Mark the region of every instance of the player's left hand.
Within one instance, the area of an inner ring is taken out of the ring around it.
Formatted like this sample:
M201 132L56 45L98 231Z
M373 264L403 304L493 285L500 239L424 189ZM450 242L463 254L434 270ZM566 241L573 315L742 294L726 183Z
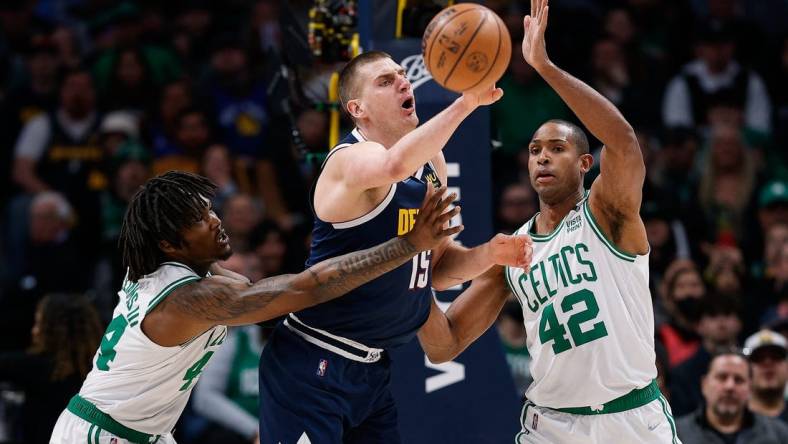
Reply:
M526 235L512 235L498 234L489 241L489 248L491 259L495 264L521 268L527 272L530 268L530 264L533 252L532 239Z

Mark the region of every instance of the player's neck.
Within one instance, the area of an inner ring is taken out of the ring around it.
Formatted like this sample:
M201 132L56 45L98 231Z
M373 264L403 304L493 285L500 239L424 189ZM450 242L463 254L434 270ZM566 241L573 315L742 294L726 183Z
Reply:
M365 140L376 142L388 149L391 147L405 135L403 134L398 134L393 131L389 131L369 125L358 124L357 129Z
M541 234L551 233L564 218L577 204L584 197L584 190L581 188L574 193L570 194L556 202L546 202L540 198L540 211L538 216L535 221L536 225L536 233Z
M200 276L205 276L209 269L212 262L202 264L188 258L182 257L170 256L169 260L183 264L187 266L197 274Z

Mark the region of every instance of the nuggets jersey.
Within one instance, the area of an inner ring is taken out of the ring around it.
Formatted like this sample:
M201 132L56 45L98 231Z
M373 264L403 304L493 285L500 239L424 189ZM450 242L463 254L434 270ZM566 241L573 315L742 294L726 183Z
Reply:
M202 370L218 347L223 343L227 333L226 326L217 326L184 344L172 347L160 346L150 340L142 331L141 324L146 314L178 287L202 278L185 265L174 262L165 262L154 272L145 276L135 283L124 281L122 288L118 293L120 299L94 358L94 364L81 389L79 395L125 426L148 434L166 434L172 430L186 405L190 394Z
M409 262L337 299L296 313L297 319L309 326L355 341L367 346L383 349L407 343L428 318L432 295L430 269L431 252L426 251L417 255ZM427 184L440 184L433 168L427 163L412 176L391 186L384 200L370 212L358 218L340 223L325 222L315 215L310 256L306 263L307 267L329 258L372 247L408 232L412 227L417 213L425 196ZM324 163L329 162L334 153L350 145L364 140L359 131L355 129L334 148Z
M530 368L534 380L525 395L537 405L554 408L598 406L647 385L656 377L654 342L654 321L648 282L648 255L633 256L620 251L606 238L591 214L587 196L571 210L553 232L547 235L533 235L535 216L517 231L533 237L533 254L530 272L517 268L506 268L507 283L522 305L527 336L527 346L532 358Z

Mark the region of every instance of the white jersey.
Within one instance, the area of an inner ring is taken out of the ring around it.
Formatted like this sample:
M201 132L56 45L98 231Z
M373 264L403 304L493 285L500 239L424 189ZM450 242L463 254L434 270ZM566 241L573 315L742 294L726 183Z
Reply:
M650 384L656 377L654 342L654 321L649 286L648 255L634 256L619 251L604 235L591 214L587 196L571 210L550 235L531 234L536 215L517 231L533 237L533 255L529 274L518 268L506 268L506 278L508 285L521 303L527 335L527 347L532 358L530 369L534 380L525 395L537 405L553 408L598 406Z
M113 319L107 328L93 362L93 366L80 391L79 395L126 427L149 434L166 434L172 430L186 405L190 394L204 367L218 347L223 343L227 333L226 326L216 326L180 346L164 347L156 344L143 333L141 325L146 314L178 287L202 279L186 265L174 262L168 262L159 266L157 270L134 283L124 281L122 290L118 292L120 300L113 313Z

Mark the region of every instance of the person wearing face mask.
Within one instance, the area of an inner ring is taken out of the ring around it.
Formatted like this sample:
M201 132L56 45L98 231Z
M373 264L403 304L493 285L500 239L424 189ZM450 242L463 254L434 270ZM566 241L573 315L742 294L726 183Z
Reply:
M664 345L667 351L669 367L673 369L697 352L700 342L695 330L695 324L700 316L701 301L706 293L705 285L699 272L692 261L684 260L678 260L668 266L660 286L661 302L668 320L657 326L657 337Z
M678 436L684 444L742 444L746 443L775 444L788 442L788 427L778 420L753 413L747 406L752 378L752 370L747 358L736 352L726 351L713 357L708 367L708 371L702 380L702 389L705 405L694 412L678 419L676 424Z
M706 370L713 355L721 350L727 350L737 345L737 337L741 331L742 323L739 317L740 305L736 298L720 294L711 294L701 299L700 312L695 328L696 333L700 338L700 346L695 353L680 365L671 370L671 392L673 396L671 402L674 412L678 416L691 412L701 404L704 399L700 389L700 382Z

